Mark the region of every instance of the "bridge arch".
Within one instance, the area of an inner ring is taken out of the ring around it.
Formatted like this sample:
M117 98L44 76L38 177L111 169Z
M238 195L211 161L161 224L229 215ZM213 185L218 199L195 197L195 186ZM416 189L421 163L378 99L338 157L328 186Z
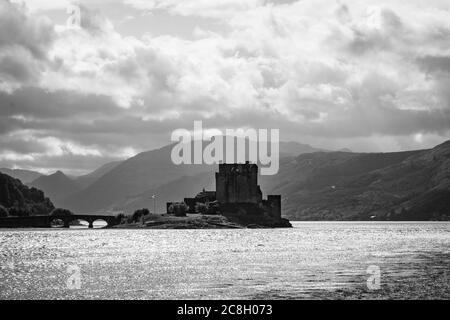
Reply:
M89 228L95 228L94 227L94 223L97 222L103 222L105 225L102 227L108 227L110 224L108 220L109 219L101 218L96 218L94 221L93 219L91 224L89 224ZM92 224L92 227L91 226Z
M110 227L117 224L117 218L114 216L96 215L75 214L71 215L54 215L49 217L49 221L50 227L54 221L59 220L63 221L63 227L69 228L72 222L77 220L86 221L88 224L88 228L94 228L94 222L98 221L102 221L106 224L102 227Z
M70 226L70 222L73 220L66 216L54 215L49 217L49 224L52 228L56 222L60 221L62 223L62 227L67 228L71 227Z

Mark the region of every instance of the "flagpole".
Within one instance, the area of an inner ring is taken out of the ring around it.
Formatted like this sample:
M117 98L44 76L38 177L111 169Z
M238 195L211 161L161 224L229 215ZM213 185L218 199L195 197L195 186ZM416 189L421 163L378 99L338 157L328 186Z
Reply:
M154 202L154 212L156 215L156 195L154 194L153 193L152 198Z

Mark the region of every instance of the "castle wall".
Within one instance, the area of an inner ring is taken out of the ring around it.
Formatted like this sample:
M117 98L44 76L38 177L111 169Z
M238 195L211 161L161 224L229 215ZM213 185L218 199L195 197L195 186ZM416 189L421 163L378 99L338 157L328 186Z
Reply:
M268 204L270 208L271 216L275 218L281 218L281 195L268 195L267 204Z

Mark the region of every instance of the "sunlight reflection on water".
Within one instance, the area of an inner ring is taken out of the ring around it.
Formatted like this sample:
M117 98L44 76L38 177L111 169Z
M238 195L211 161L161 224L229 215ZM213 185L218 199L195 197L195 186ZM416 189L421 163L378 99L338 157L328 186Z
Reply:
M294 222L293 229L160 230L68 229L0 230L0 299L102 298L109 299L224 298L417 298L449 298L450 223L324 222ZM369 265L379 266L381 271L381 290L369 291L365 282L369 276L366 271ZM80 268L80 289L71 289L68 283L72 274L67 268L74 265Z

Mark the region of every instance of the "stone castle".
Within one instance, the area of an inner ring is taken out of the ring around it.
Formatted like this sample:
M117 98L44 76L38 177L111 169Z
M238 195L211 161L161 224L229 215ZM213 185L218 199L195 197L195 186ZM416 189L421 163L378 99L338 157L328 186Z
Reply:
M263 199L262 193L258 181L258 165L247 163L219 164L219 171L215 173L216 187L216 191L203 191L199 193L193 198L184 198L183 202L186 206L187 213L197 213L199 204L209 207L209 213L220 213L226 215L233 215L238 216L249 215L253 216L264 215L277 220L281 220L281 195L268 195L267 199ZM171 206L175 203L167 203L167 207L169 214Z
M258 181L258 165L247 162L244 164L219 164L219 172L215 173L216 183L216 200L220 203L223 210L235 212L244 209L247 214L263 212L268 214L274 218L281 219L281 195L268 195L267 200L263 200L262 193Z

